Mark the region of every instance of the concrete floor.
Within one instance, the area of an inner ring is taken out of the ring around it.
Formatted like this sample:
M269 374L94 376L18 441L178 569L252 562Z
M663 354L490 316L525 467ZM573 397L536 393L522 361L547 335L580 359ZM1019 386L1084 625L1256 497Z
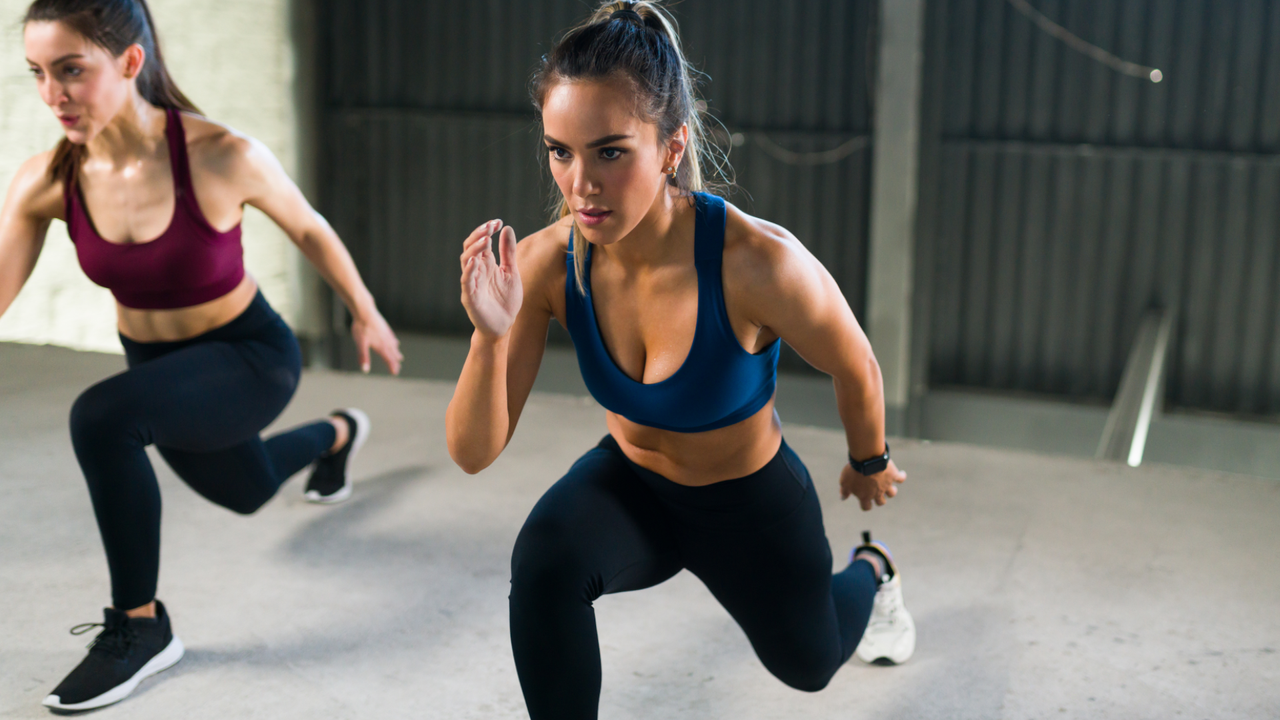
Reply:
M1139 468L942 443L895 443L895 456L912 477L892 505L867 514L839 502L834 479L844 456L842 437L831 430L789 426L786 435L821 484L828 534L839 556L868 528L892 544L903 570L906 598L920 628L917 655L901 668L868 667L853 660L821 694L790 691L763 671L738 629L698 582L685 573L656 589L604 598L596 604L605 663L601 718L1276 718L1280 709L1280 482L1155 464ZM143 684L133 698L94 715L108 718L524 718L507 639L506 601L509 551L524 516L543 490L604 432L601 410L582 398L537 394L509 450L489 471L470 478L450 464L443 445L443 412L452 389L448 383L310 373L280 425L300 422L339 405L358 404L370 412L376 428L360 462L354 500L332 509L305 504L295 479L255 517L242 518L203 502L158 464L165 502L161 591L189 653L179 666ZM0 646L0 718L45 718L40 700L81 657L86 638L66 634L74 623L100 620L108 585L100 543L66 432L66 410L83 387L123 366L119 357L0 344Z

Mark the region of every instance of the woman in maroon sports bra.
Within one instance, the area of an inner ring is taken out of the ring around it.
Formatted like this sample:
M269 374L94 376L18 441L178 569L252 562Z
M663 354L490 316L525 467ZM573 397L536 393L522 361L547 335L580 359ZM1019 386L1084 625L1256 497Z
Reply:
M265 440L258 435L286 407L299 381L302 361L295 337L244 272L240 224L245 204L259 208L283 229L351 309L353 336L366 372L372 349L397 373L402 359L396 337L378 311L343 244L262 144L202 117L166 72L147 6L143 0L35 0L23 21L26 58L42 98L66 129L58 147L25 161L11 185L0 215L0 315L6 311L30 275L52 219L65 220L85 275L112 291L117 301L119 330L129 369L86 390L73 406L70 417L73 446L87 482L108 560L113 600L88 655L43 702L56 710L86 710L122 700L146 677L174 665L184 654L163 604L155 599L159 559L160 495L145 448L153 444L180 478L208 500L239 513L251 514L271 498L286 478L314 463L305 496L315 502L338 502L350 495L349 463L369 433L368 417L352 408Z

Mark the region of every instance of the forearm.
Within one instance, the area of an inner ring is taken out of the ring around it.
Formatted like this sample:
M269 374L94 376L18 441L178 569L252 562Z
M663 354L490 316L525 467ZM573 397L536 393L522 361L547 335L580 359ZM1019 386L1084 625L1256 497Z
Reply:
M499 338L488 337L477 331L473 333L470 350L446 414L446 433L449 452L454 461L467 473L476 473L489 466L503 450L509 437L509 416L507 374L507 358L510 342L510 334Z
M844 373L834 376L834 385L839 414L846 432L849 453L854 459L863 460L882 454L885 449L885 410L882 378L878 364L872 355Z
M355 317L365 317L376 311L374 298L365 285L347 249L328 225L305 233L296 243L307 259L317 270L321 276L334 290Z

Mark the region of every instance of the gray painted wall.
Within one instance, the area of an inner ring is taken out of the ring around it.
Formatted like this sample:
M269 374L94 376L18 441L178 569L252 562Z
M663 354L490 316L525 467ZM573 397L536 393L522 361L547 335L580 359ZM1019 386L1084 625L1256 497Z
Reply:
M456 258L461 240L480 222L500 216L525 235L546 225L551 189L526 88L529 75L559 33L585 17L591 5L574 0L496 0L472 3L431 0L320 0L320 83L322 103L322 207L348 244L390 321L409 331L460 333L470 328L458 300ZM688 56L706 75L702 90L712 112L726 126L719 139L728 146L738 185L729 197L746 210L790 229L826 264L860 316L864 307L870 161L868 92L874 65L872 2L743 0L730 6L715 0L688 0L671 5L681 25ZM777 157L830 150L860 139L845 157L823 164L793 164Z
M1039 0L1032 4L1076 34L1127 59L1163 69L1162 84L1116 74L1045 35L1003 0L934 0L931 9L926 134L921 226L928 313L917 339L928 343L928 384L1026 391L1105 401L1114 393L1143 312L1153 306L1173 309L1176 315L1167 400L1177 407L1256 415L1280 414L1280 159L1280 4L1261 0Z

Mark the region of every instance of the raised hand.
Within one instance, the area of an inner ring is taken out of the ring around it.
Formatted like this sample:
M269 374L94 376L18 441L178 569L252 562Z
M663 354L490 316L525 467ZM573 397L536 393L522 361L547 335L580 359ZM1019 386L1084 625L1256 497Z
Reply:
M503 227L502 220L493 220L477 228L466 240L461 258L461 298L470 320L479 332L490 337L502 337L509 331L522 305L523 290L516 258L516 235L510 227ZM495 258L491 246L491 235L499 230L499 258Z

